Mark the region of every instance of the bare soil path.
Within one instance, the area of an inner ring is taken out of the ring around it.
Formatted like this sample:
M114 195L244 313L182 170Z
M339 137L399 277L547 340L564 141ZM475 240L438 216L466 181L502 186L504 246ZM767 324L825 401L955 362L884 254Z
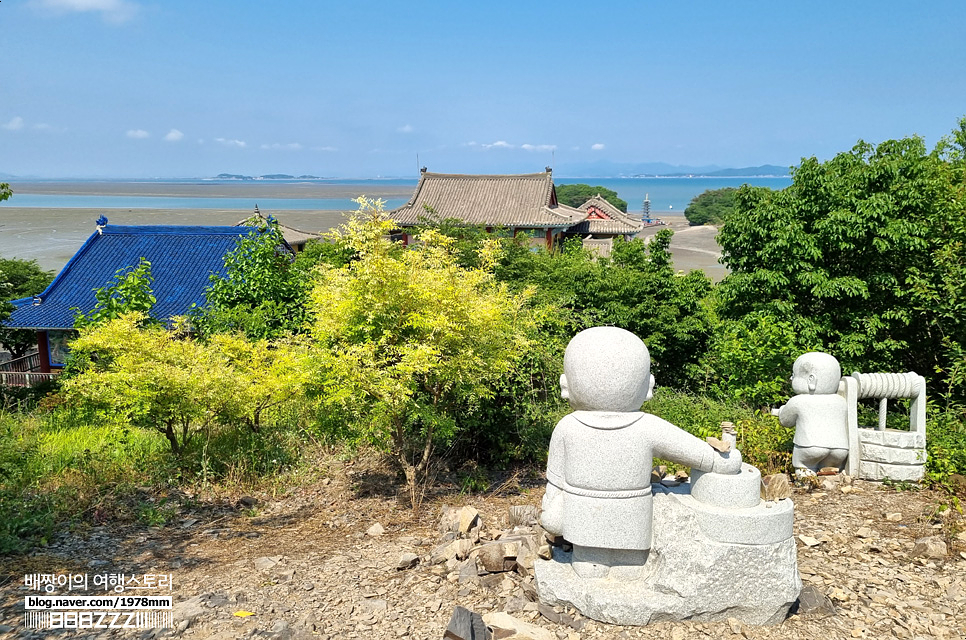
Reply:
M518 474L489 493L461 496L456 489L429 498L417 518L391 494L386 478L333 461L322 472L324 479L273 499L262 495L254 508L234 500L208 501L183 511L163 527L103 526L58 537L49 547L29 556L5 559L0 566L0 638L91 637L153 637L156 632L40 632L23 629L24 607L24 573L81 573L172 574L176 627L158 635L175 638L253 638L342 639L441 638L455 605L478 612L503 611L547 629L559 639L687 638L814 639L859 638L966 638L966 538L962 516L953 509L941 510L949 497L927 490L901 491L858 481L844 491L839 485L796 490L794 497L802 583L819 595L819 608L793 613L784 623L771 627L752 627L737 623L662 622L642 627L619 627L584 619L576 611L557 611L570 616L571 624L552 622L533 601L532 581L525 569L469 577L455 562L439 563L441 536L437 519L442 505L472 505L481 512L483 542L507 529L509 505L539 505L543 492L537 469ZM916 541L937 535L946 545L945 553L931 558ZM402 559L407 552L419 557L412 568ZM369 531L376 522L385 530L378 536Z

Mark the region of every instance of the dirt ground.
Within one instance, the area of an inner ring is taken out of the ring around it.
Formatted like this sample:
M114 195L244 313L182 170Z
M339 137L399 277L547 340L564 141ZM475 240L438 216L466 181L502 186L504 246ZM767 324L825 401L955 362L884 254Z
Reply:
M588 620L574 610L542 611L536 602L532 574L519 570L464 579L464 569L432 560L442 540L438 524L442 505L473 505L482 515L484 543L507 529L509 505L540 505L544 483L539 469L522 470L504 477L483 493L461 494L457 485L445 486L427 500L417 516L397 498L392 480L378 469L332 460L320 462L318 479L278 496L193 497L162 527L102 525L58 536L46 550L0 562L0 638L115 637L123 632L76 633L32 632L23 628L25 588L23 576L28 573L81 573L172 574L174 599L174 628L163 633L165 637L230 639L259 637L333 640L344 638L441 638L456 605L481 613L503 611L544 629L560 640L644 638L748 638L752 639L879 638L963 638L966 634L966 528L956 509L942 511L945 495L925 490L903 491L857 481L844 492L845 482L794 491L798 566L804 585L819 594L820 606L793 612L781 625L757 628L737 622L658 622L642 627L624 627ZM945 543L942 555L921 551L923 538ZM144 630L143 638L163 634Z

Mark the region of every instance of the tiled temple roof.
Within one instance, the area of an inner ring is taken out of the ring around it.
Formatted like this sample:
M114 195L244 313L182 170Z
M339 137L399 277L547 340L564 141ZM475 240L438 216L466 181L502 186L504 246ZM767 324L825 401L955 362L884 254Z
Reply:
M41 330L74 328L75 308L86 314L96 305L94 290L109 285L117 270L138 265L142 257L151 262L152 290L157 300L151 315L161 320L184 314L195 304L203 304L211 275L222 273L224 255L234 249L239 238L254 230L250 227L212 226L136 226L110 225L104 224L86 241L44 292L32 298L24 298L12 301L16 308L4 324L9 327Z
M459 219L468 224L490 226L542 228L568 228L584 219L587 215L579 209L557 204L551 172L510 175L473 175L432 173L423 171L413 197L403 206L388 213L399 226L411 226L419 223L420 218L443 220L449 218ZM433 213L427 212L426 205L433 209Z
M598 194L577 208L583 212L588 217L567 231L573 233L597 235L635 235L643 229L643 224L639 219L635 219L623 212Z

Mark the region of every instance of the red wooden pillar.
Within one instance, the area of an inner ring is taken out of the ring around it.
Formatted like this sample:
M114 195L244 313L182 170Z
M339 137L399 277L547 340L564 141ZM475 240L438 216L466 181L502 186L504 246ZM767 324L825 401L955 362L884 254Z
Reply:
M48 333L45 331L37 331L37 338L40 372L45 373L51 373L51 366L49 354L49 346Z
M546 248L549 252L552 248L552 231L549 227L546 230Z

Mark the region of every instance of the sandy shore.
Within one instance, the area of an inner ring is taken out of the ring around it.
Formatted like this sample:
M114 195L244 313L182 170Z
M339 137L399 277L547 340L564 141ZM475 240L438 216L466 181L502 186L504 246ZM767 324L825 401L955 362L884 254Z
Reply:
M413 195L414 185L385 184L377 180L356 184L342 184L313 182L299 183L275 183L268 181L227 183L226 182L193 184L138 182L10 182L14 194L70 195L118 196L141 197L149 196L178 197L311 199L320 198L355 198L363 194L370 198L407 198Z
M211 209L110 209L62 208L21 208L5 206L0 209L0 256L27 259L36 259L42 268L58 272L95 230L95 221L101 214L106 215L112 224L137 225L233 225L251 215L251 210ZM345 212L324 210L283 211L276 215L282 224L302 230L315 232L324 231L341 224L345 221Z

